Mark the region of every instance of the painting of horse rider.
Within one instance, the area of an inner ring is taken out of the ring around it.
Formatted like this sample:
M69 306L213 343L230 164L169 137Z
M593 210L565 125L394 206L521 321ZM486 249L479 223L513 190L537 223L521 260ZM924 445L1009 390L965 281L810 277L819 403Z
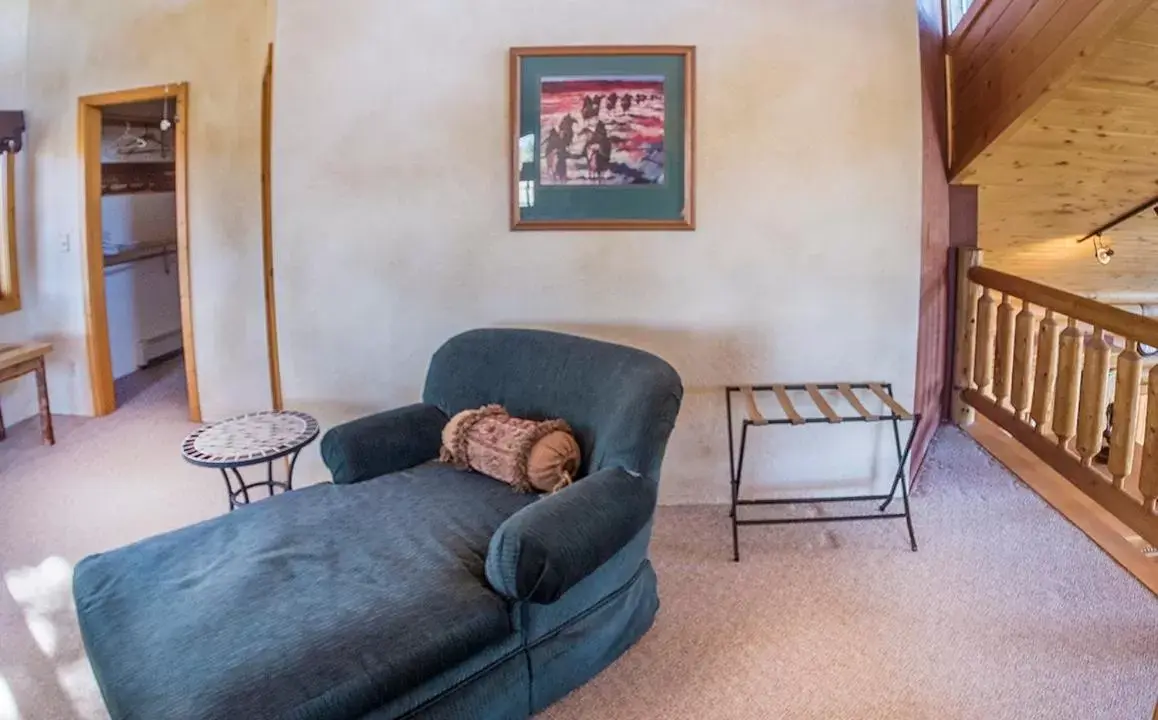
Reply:
M601 185L664 184L664 133L665 119L664 78L659 76L557 76L542 78L540 92L540 116L543 135L540 145L540 184L545 185Z

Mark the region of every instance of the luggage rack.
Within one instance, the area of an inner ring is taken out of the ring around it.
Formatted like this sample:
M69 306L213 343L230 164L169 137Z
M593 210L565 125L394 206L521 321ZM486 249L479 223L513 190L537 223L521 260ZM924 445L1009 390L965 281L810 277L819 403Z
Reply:
M895 400L891 383L877 382L844 382L833 383L774 384L726 387L726 403L728 415L728 434L731 481L731 518L734 561L739 562L739 527L743 525L766 525L892 519L905 518L912 552L918 550L912 523L907 482L904 469L921 419L920 414L913 414ZM749 428L783 425L797 426L820 423L834 425L849 422L873 423L887 421L892 423L898 463L892 486L888 494L809 498L796 497L790 498L740 500L739 495ZM829 503L882 500L878 514L843 515L827 517L740 519L738 509L743 506ZM742 393L746 406L746 417L742 420L738 458L735 450L732 399L734 393ZM762 414L756 402L755 393L769 392L774 394L785 417L769 419ZM799 412L789 395L790 391L805 391L819 415L806 417ZM837 391L857 414L845 416L839 415L822 394L824 390ZM855 390L869 390L882 404L887 413L878 414L868 411ZM904 512L885 513L895 497L899 485ZM902 445L899 424L902 420L912 422L906 442Z

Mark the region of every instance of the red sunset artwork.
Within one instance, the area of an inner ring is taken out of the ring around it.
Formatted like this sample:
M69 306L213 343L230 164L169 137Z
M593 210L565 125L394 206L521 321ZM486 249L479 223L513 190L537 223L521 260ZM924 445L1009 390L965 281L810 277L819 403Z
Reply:
M544 186L658 184L664 183L664 121L665 113L664 80L662 76L571 76L573 77L542 77L540 118L541 140L540 184Z

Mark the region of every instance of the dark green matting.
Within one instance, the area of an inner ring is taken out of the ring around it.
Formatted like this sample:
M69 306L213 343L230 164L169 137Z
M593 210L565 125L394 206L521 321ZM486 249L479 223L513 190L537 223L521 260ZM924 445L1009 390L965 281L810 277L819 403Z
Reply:
M522 220L679 220L683 218L685 198L686 138L685 117L685 55L635 55L601 56L525 56L521 58L519 138L534 133L536 150L534 167L523 165L520 179L534 182L535 206L519 208ZM664 77L665 119L664 137L665 183L658 185L579 186L544 186L539 183L541 164L540 91L543 76L655 75Z

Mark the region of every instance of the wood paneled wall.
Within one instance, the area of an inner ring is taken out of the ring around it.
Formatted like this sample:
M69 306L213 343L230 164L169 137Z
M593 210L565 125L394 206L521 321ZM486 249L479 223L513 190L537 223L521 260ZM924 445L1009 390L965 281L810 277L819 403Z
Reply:
M947 376L946 363L950 337L949 328L949 190L947 174L948 128L943 19L940 0L917 0L921 64L923 129L922 235L917 370L914 409L925 419L913 447L913 474L919 470L932 435L945 413L944 401Z
M1031 117L1035 109L1080 68L1082 59L1110 36L1119 23L1136 16L1151 0L977 0L949 39L953 117L952 126L952 176L957 177L984 149Z
M1158 0L1147 0L1148 6L1118 23L1109 36L1086 50L1066 82L1052 88L1048 97L1023 122L981 153L956 180L980 184L980 246L986 250L985 265L1077 294L1125 296L1136 302L1158 302L1158 216L1146 210L1104 233L1100 241L1116 252L1108 266L1096 263L1093 243L1076 241L1158 194L1158 36Z

